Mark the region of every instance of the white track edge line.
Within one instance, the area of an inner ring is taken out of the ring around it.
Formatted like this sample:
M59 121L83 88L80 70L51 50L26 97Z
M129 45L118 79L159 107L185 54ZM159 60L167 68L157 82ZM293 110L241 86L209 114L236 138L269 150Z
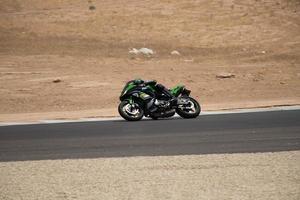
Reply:
M300 106L273 106L275 107L257 108L246 108L225 110L215 111L202 111L200 115L200 116L207 115L211 115L230 114L247 113L260 112L279 111L296 110L300 110ZM68 123L85 122L95 122L108 121L112 121L123 120L123 118L119 117L110 117L108 118L82 118L70 120L40 120L32 122L0 122L0 126L5 126L22 125L26 125L45 124ZM178 118L180 117L176 114L173 118ZM142 120L146 120L148 119L144 119Z

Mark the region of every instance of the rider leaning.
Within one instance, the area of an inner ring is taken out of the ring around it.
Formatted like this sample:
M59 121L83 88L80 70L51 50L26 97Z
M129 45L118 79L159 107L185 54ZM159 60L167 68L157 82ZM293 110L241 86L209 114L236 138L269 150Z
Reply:
M152 85L155 86L156 90L158 94L158 95L162 95L163 94L170 98L169 102L172 104L176 102L177 98L173 96L169 90L163 85L161 84L157 84L157 82L158 81L154 80L145 81L141 79L138 79L134 80L134 83L138 85L144 86L148 85Z

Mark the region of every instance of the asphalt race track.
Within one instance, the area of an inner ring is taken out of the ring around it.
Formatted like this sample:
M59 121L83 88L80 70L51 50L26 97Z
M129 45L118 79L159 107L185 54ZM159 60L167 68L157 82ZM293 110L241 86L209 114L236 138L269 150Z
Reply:
M201 116L195 119L177 119L177 118L161 120L144 120L137 122L127 122L123 120L106 121L28 125L4 126L0 127L0 161L12 161L58 159L112 157L135 156L152 156L175 155L198 154L227 153L260 152L272 152L277 151L300 150L300 110L290 110L288 111L276 111L230 114L206 115Z

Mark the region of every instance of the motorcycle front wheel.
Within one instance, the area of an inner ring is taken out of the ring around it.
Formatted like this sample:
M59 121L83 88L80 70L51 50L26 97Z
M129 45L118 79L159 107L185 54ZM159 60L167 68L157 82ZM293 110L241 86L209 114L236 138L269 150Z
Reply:
M195 118L199 115L201 111L201 107L199 103L194 99L190 97L187 97L188 101L187 105L183 105L179 106L176 110L176 113L183 118Z
M140 105L136 103L130 104L129 101L125 101L127 100L123 101L119 104L118 109L119 114L126 120L129 121L137 121L142 119L144 115L144 112Z

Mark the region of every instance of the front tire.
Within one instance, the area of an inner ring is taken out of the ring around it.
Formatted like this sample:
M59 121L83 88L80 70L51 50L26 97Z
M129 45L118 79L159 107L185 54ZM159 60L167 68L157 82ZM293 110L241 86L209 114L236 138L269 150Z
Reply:
M201 111L201 107L199 103L194 99L190 97L187 97L189 101L189 102L188 106L180 107L179 106L176 110L176 113L183 118L194 118L198 117Z
M125 101L127 100L123 101L119 104L118 109L119 114L126 120L129 121L138 121L142 119L144 115L144 112L142 108L139 104L135 103L134 104L130 104L129 101Z

